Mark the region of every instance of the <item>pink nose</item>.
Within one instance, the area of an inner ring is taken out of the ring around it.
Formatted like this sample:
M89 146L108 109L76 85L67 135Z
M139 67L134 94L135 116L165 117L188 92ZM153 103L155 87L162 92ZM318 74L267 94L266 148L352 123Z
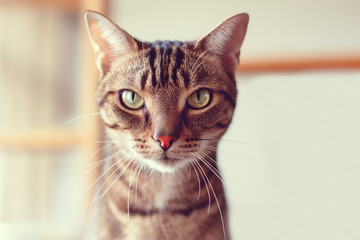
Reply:
M172 141L176 139L177 138L173 136L163 135L161 136L155 137L154 139L160 142L160 146L165 150L169 148L170 148Z

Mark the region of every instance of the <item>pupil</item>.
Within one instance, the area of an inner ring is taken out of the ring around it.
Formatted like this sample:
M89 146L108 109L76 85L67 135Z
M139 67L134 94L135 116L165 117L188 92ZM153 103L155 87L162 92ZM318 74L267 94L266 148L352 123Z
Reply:
M200 91L197 91L197 100L200 101Z
M135 96L135 93L133 91L131 97L131 98L134 103Z

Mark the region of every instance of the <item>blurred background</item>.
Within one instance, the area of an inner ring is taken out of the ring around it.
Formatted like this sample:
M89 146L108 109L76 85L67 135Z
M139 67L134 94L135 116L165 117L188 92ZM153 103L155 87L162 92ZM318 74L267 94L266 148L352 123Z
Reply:
M107 15L132 35L142 40L196 40L227 18L237 13L246 12L251 16L248 31L242 50L241 63L237 75L239 95L234 121L221 143L218 158L225 178L230 208L232 239L260 240L303 239L360 239L360 27L360 0L295 0L291 1L229 0L218 1L126 0L0 0L0 240L65 240L78 239L83 229L92 195L92 182L96 179L97 167L87 167L99 159L98 150L103 147L101 133L94 95L97 78L92 49L86 35L82 15L86 9L96 10Z

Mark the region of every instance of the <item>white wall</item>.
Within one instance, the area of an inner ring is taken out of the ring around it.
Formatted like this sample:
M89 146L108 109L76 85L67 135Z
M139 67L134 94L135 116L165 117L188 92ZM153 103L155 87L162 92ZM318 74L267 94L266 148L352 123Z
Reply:
M67 172L63 169L78 167L83 158L75 146L71 149L38 149L27 148L26 139L36 139L36 130L41 135L58 127L60 131L65 129L58 124L66 119L72 119L76 116L77 90L76 67L79 26L75 13L69 13L53 8L28 5L6 4L0 2L0 143L0 240L59 239L71 239L66 236L73 236L79 232L79 225L82 219L83 202L79 201L69 205L75 194L79 194L82 182L80 180L70 183L69 178L79 175L78 171ZM9 145L3 143L12 134ZM18 142L17 146L10 143ZM59 213L63 209L68 210Z
M360 137L360 71L330 72L302 72L291 74L269 74L249 76L239 76L239 101L233 124L225 139L236 140L232 142L222 141L222 151L231 152L233 156L221 152L220 161L228 180L231 209L232 228L234 239L301 240L305 239L314 240L322 239L333 240L344 239L351 240L360 239L360 183L360 153L359 149Z
M322 71L242 75L238 76L239 99L233 124L221 144L219 159L227 182L231 213L233 239L254 240L297 240L342 239L351 240L360 239L360 153L358 149L360 141L360 70L356 71ZM191 40L202 36L229 16L241 12L248 12L251 18L248 33L242 50L243 58L262 57L269 59L284 55L289 56L315 54L327 55L342 54L360 54L360 1L355 0L335 1L318 0L314 1L287 1L283 0L267 1L252 0L244 1L229 0L225 1L168 1L154 1L116 0L111 10L112 19L130 33L142 40L167 39Z
M202 36L227 18L237 13L246 12L250 13L250 22L247 36L242 51L244 58L253 56L270 57L292 53L302 54L315 53L331 54L360 53L360 16L359 12L360 6L360 1L354 0L304 0L294 0L290 1L282 0L265 1L261 0L209 0L205 1L187 0L178 1L170 0L114 0L110 9L111 16L120 26L138 38L146 40L164 39L193 40Z

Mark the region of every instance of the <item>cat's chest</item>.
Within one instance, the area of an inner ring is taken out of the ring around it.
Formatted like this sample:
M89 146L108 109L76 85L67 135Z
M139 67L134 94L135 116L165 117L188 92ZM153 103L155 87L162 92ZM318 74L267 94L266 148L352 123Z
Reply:
M166 209L166 208L171 200L179 194L176 192L177 186L173 181L169 180L168 182L167 180L167 184L163 184L154 195L154 207L160 211L160 212Z

